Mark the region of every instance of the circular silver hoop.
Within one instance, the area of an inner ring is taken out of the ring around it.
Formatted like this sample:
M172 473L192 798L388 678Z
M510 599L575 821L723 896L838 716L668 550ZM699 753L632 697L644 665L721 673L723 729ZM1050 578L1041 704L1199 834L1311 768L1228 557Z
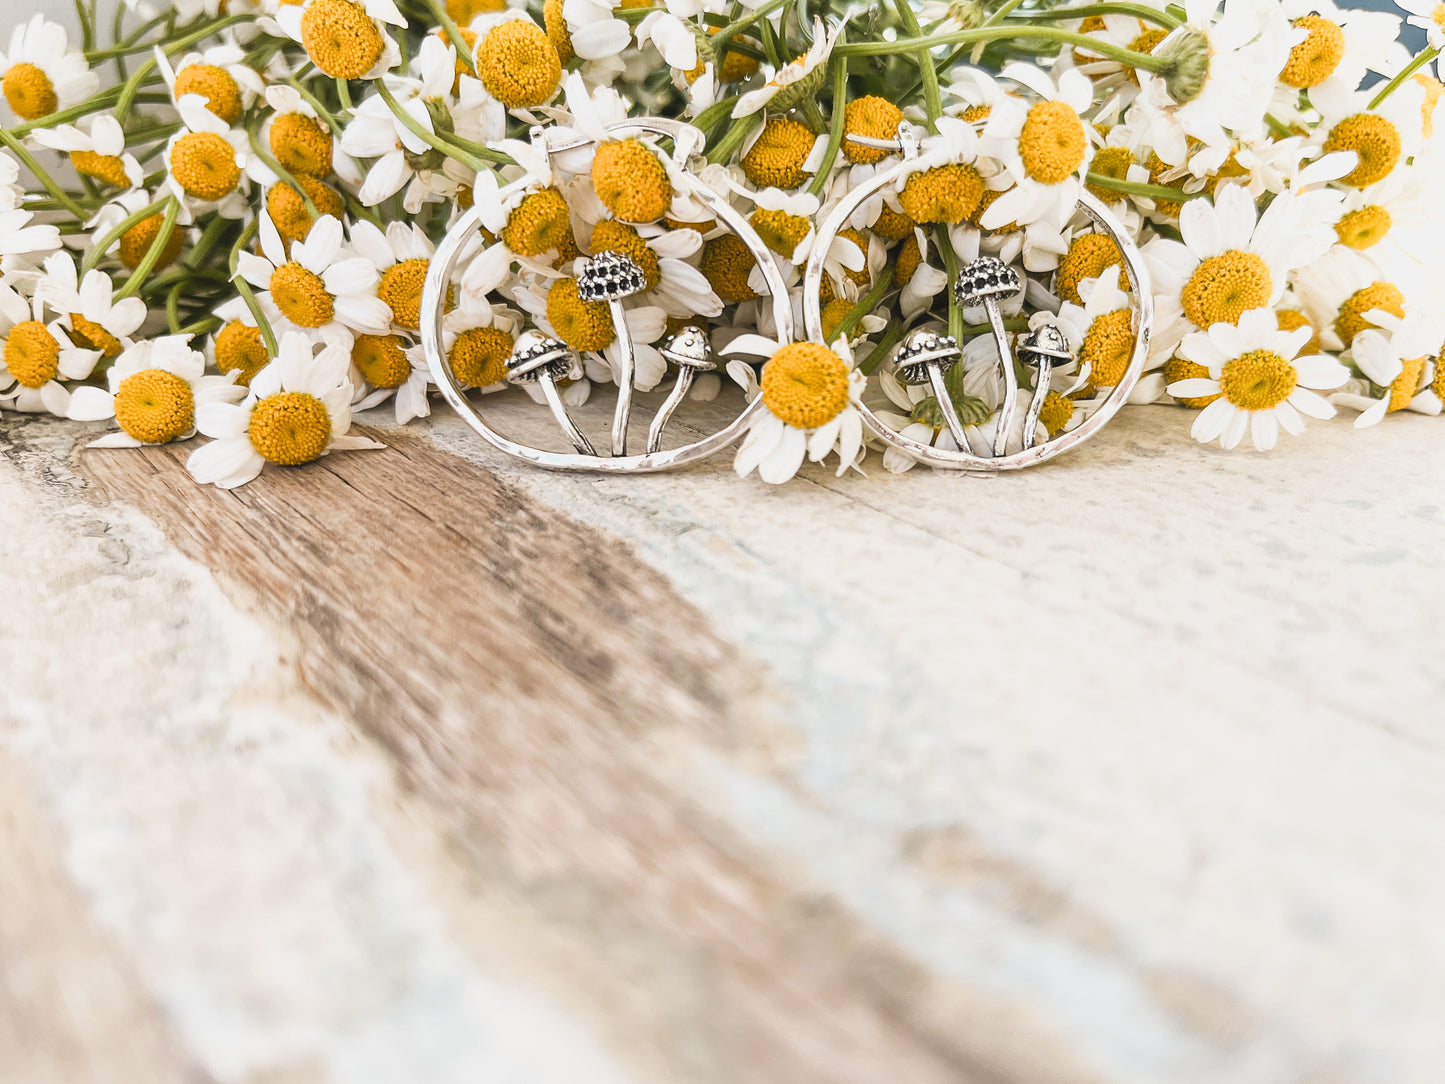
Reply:
M422 291L420 327L422 345L436 382L444 397L470 427L492 446L509 455L550 470L616 473L642 473L668 470L701 460L731 445L743 435L762 405L760 398L746 405L735 419L719 431L683 447L637 455L594 455L545 451L509 439L492 428L456 378L442 348L444 311L442 300L464 247L474 236L480 225L480 209L474 205L455 221L433 254ZM794 331L792 308L785 280L770 253L744 216L694 176L688 165L704 144L704 135L691 125L663 118L641 118L609 126L607 134L618 139L645 134L670 138L684 193L695 199L742 240L756 260L769 288L778 336L790 342ZM592 140L576 139L550 146L543 131L539 135L546 153L554 155L586 146ZM540 182L529 174L501 189L504 200Z
M1153 325L1153 306L1148 273L1136 246L1114 214L1085 188L1080 191L1078 205L1119 247L1133 300L1131 321L1136 343L1126 373L1092 414L1073 430L1016 453L991 457L939 448L905 437L887 425L864 403L858 404L864 423L873 434L922 463L942 469L993 472L1015 470L1032 466L1061 454L1084 442L1110 421L1127 400L1143 372ZM902 160L847 194L822 224L805 271L803 303L804 329L810 341L825 342L819 297L826 256L832 241L866 199L900 179L909 169L918 152L918 132L904 126L897 141L858 140L872 146L887 147L903 154Z

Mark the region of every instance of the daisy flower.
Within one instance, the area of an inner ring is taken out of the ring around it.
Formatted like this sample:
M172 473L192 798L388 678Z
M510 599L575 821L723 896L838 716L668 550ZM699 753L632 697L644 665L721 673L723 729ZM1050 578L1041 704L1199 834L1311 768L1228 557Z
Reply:
M100 84L99 74L93 71L81 53L69 51L66 28L37 13L27 22L14 28L7 51L0 52L0 87L12 111L23 120L35 120L82 102L96 92Z
M61 382L87 379L102 356L100 351L71 346L58 320L47 326L43 321L43 300L37 296L29 304L8 286L0 285L0 325L5 328L0 350L0 401L15 410L30 413L48 412L64 418L69 404L70 392Z
M900 174L896 196L900 210L916 223L954 225L967 221L977 210L983 198L986 181L974 163L978 157L979 139L973 125L961 118L945 116L936 121L936 133L922 138L918 155L909 161Z
M1352 381L1355 387L1331 396L1331 403L1360 412L1354 423L1355 428L1374 426L1389 413L1405 409L1430 414L1440 413L1440 399L1431 392L1431 356L1438 352L1445 333L1437 320L1410 314L1402 318L1381 310L1372 310L1368 315L1376 326L1357 333L1350 346L1349 359L1363 375L1364 381Z
M1080 115L1091 105L1093 89L1089 79L1078 71L1064 70L1057 80L1033 65L1013 63L1004 67L1002 76L1032 91L1040 99L1032 104L1012 95L1002 96L991 111L979 143L979 153L1000 160L1014 183L983 212L978 225L987 230L1009 223L1027 224L1042 218L1061 226L1073 213L1093 151Z
M37 285L37 293L52 310L63 314L58 322L66 330L71 341L82 348L101 351L102 357L114 358L133 345L131 338L142 326L148 314L144 301L136 297L114 300L111 276L97 269L88 270L83 280L78 280L76 265L70 253L58 252L46 259L44 275Z
M1180 242L1158 237L1146 244L1142 253L1153 279L1158 329L1153 343L1155 355L1167 359L1185 333L1195 329L1207 329L1217 323L1236 323L1244 311L1274 306L1284 293L1290 272L1322 256L1329 248L1334 236L1328 225L1304 215L1294 195L1278 196L1261 215L1244 186L1227 185L1217 191L1213 202L1201 198L1184 204L1180 216Z
M126 148L124 133L119 122L110 114L102 114L79 126L66 124L36 129L32 134L35 142L50 149L67 153L75 172L116 188L133 188L143 183L144 171L134 156Z
M531 122L536 118L529 111L550 101L561 83L562 69L560 53L546 31L520 10L509 9L473 18L470 29L477 33L479 40L474 51L480 81L488 93L521 119Z
M257 297L265 309L297 328L306 329L323 338L348 338L352 332L383 336L391 333L392 311L377 295L381 275L375 263L344 248L341 222L330 215L317 219L305 241L292 242L289 259L270 215L260 215L261 255L240 253L236 272L264 292Z
M1356 188L1365 188L1383 181L1420 151L1424 141L1423 118L1426 90L1420 84L1406 80L1380 106L1372 108L1373 90L1360 91L1322 85L1309 92L1310 102L1320 114L1319 132L1323 134L1324 152L1354 152L1358 158L1355 168L1339 180L1341 185Z
M342 164L334 160L332 132L318 117L313 107L291 86L273 84L265 88L265 101L273 112L262 125L261 134L279 163L294 175L304 174L321 178Z
M188 53L173 66L164 49L158 46L152 52L174 103L187 94L201 95L207 109L230 126L239 123L244 112L265 91L265 82L261 75L245 63L245 52L232 40L199 52Z
M170 138L164 157L167 172L166 185L192 216L215 211L225 218L242 219L250 213L246 192L250 179L266 186L276 184L277 178L250 150L248 135L241 129L232 127L208 108L201 94L184 94L176 104L185 127Z
M1297 32L1303 31L1306 37L1293 46L1279 76L1281 101L1288 104L1297 91L1327 87L1347 92L1356 90L1370 70L1388 76L1409 63L1409 52L1398 40L1400 19L1383 11L1365 11L1340 7L1331 0L1282 0L1280 10Z
M1335 409L1315 391L1340 387L1349 377L1347 368L1326 355L1295 356L1312 335L1308 326L1289 331L1281 330L1274 312L1264 307L1246 311L1235 324L1218 322L1207 331L1186 335L1179 347L1179 355L1208 369L1209 376L1189 378L1168 385L1168 394L1183 399L1219 396L1201 411L1193 424L1192 435L1203 444L1218 439L1223 449L1234 449L1248 432L1256 449L1263 451L1275 446L1280 428L1293 435L1303 431L1302 414L1321 419L1332 417Z
M86 385L74 390L66 413L71 420L94 421L115 419L121 429L90 442L89 447L109 448L142 446L188 439L195 434L195 412L207 403L233 403L243 398L247 390L235 383L234 374L206 376L204 354L189 347L189 336L171 335L128 346L107 373L108 390Z
M369 79L379 77L400 62L400 51L387 27L389 25L404 29L408 23L391 0L305 0L300 4L282 3L274 17L285 35L302 44L310 60L326 75L341 79Z
M756 469L761 480L775 485L793 478L805 458L818 463L836 449L839 456L839 477L864 455L862 417L856 406L866 384L866 377L832 349L811 341L783 344L755 335L738 337L730 345L729 352L768 356L754 394L760 397L765 408L757 413L735 457L734 470L743 478ZM736 377L735 366L747 370L744 386L752 393L751 367L733 362L728 371Z
M133 271L148 254L158 237L164 222L164 212L159 210L134 224L108 247L105 256L116 255L125 267ZM90 244L94 244L127 218L157 201L156 196L142 189L132 189L105 203L87 225L91 233ZM154 270L166 267L180 254L185 242L185 230L178 228L171 230ZM189 213L182 207L178 224L190 221Z
M614 5L607 0L554 0L544 5L545 30L564 65L575 56L585 61L599 60L614 57L623 52L631 43L632 31L627 23L614 17ZM646 41L660 19L679 20L663 11L648 16L637 32L639 42ZM671 66L678 67L663 49L663 44L678 36L669 28L662 31L662 41L654 40ZM696 62L696 47L694 43L691 63L686 66L690 69ZM687 35L689 43L693 40L689 29Z
M784 112L794 107L806 96L816 92L822 80L822 66L830 55L839 31L838 26L827 32L821 19L815 16L812 28L812 44L807 52L780 68L763 86L741 95L731 114L733 118L749 116L767 107L776 112Z
M380 274L375 294L391 309L393 323L410 331L418 331L420 324L421 294L435 247L417 224L397 221L389 222L384 233L370 222L359 220L351 228L351 244L356 256L366 259Z
M186 466L197 482L227 489L243 485L258 476L266 462L292 466L310 462L331 451L382 448L382 444L350 433L352 386L349 378L350 358L342 345L329 344L313 355L313 343L300 333L288 332L281 338L277 358L253 378L248 396L241 403L209 402L196 409L196 428L213 440L190 454Z
M1395 6L1408 13L1406 21L1409 25L1425 30L1430 48L1440 50L1445 49L1445 4L1435 0L1394 0Z

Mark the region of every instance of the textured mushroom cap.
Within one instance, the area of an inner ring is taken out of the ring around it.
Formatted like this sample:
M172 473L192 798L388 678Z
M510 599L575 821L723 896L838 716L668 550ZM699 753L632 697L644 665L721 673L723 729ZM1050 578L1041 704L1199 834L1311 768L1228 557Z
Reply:
M659 351L663 358L679 366L699 371L707 371L717 368L711 358L711 351L706 333L695 325L688 325L669 338Z
M947 369L962 357L962 352L956 340L950 336L925 328L918 328L908 333L895 352L894 361L900 379L909 384L920 384L928 381L928 370L932 364Z
M611 301L627 297L640 292L646 288L646 274L636 261L624 253L607 250L594 257L578 277L578 295L581 300L589 302Z

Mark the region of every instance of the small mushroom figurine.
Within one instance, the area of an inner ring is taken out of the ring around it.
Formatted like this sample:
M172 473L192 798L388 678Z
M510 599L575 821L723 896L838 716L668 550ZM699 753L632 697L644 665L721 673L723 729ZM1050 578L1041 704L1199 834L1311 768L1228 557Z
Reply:
M559 394L556 381L574 374L577 368L577 357L564 343L536 332L528 332L518 339L506 364L508 381L517 384L537 383L554 416L579 453L595 456L596 452L588 439L577 427L568 414Z
M1023 284L1018 274L1000 259L992 256L982 256L965 267L954 284L955 298L961 309L981 308L992 328L998 349L1004 380L1004 393L994 439L993 456L1005 456L1008 436L1016 406L1018 380L1000 306L1002 301L1018 297L1023 292Z
M676 381L667 398L655 416L649 431L647 451L652 453L660 450L664 431L673 414L685 398L697 374L715 369L706 332L696 325L688 325L669 338L659 352L665 360L678 366L679 372Z
M1023 446L1026 450L1034 445L1037 426L1044 403L1049 393L1053 366L1066 364L1074 360L1074 353L1070 350L1064 332L1053 321L1045 321L1031 331L1020 336L1015 344L1019 362L1037 371L1032 395L1027 412L1023 434Z
M952 337L927 328L917 328L907 334L896 350L894 362L900 381L911 385L929 384L951 436L959 449L968 452L973 451L946 385L945 378L950 368L962 358L962 352L956 340Z
M622 350L617 375L618 396L613 422L611 446L612 456L625 456L628 425L630 418L635 369L634 347L626 326L622 300L646 289L646 275L636 261L626 254L613 251L603 251L590 260L578 276L578 297L585 302L608 302L615 333Z

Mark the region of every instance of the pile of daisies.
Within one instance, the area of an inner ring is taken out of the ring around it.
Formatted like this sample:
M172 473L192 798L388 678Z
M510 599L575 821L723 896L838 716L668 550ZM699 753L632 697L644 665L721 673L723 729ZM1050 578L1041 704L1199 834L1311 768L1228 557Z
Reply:
M994 341L961 310L949 285L972 259L993 254L1027 276L1030 316L1015 308L1008 330L1055 320L1078 360L1052 369L1033 440L1076 427L1124 377L1135 341L1119 247L1075 208L1084 188L1109 205L1144 254L1157 315L1148 363L1130 401L1179 404L1199 440L1263 448L1343 409L1365 428L1400 410L1439 415L1445 395L1445 280L1439 187L1445 140L1434 136L1445 3L1400 0L1397 14L1340 9L1330 0L1119 0L1065 6L1041 0L903 0L849 5L819 0L183 0L169 7L77 0L79 39L40 14L15 29L0 62L11 125L0 130L0 410L114 423L94 445L115 447L197 440L187 462L196 480L231 488L255 478L266 463L295 466L336 450L381 446L351 431L353 412L389 403L399 424L429 414L434 388L418 334L421 290L437 240L473 205L485 228L451 283L442 348L463 385L522 398L538 389L507 384L506 363L520 337L561 339L579 359L560 395L575 407L620 370L618 334L607 304L578 295L578 270L603 251L627 254L646 274L646 289L624 302L641 392L673 381L661 344L687 324L704 328L724 370L697 378L692 397L760 396L765 406L735 455L738 472L782 482L807 459L858 468L870 451L857 408L862 402L911 439L954 447L932 389L898 379L892 349L916 326L946 329L966 345L946 388L975 448L994 448L1005 388ZM781 342L754 252L678 186L684 167L744 214L788 283L798 327L805 302L822 310L826 342ZM804 299L801 275L832 205L900 158L888 145L904 124L921 133L921 152L828 243L820 296ZM667 141L609 137L608 125L642 115L687 120L707 137L702 155L677 163ZM1430 46L1414 57L1396 41L1405 22L1426 30ZM1019 449L1026 410L1017 406L1006 446ZM537 127L573 149L539 154ZM896 472L914 463L891 447L880 462ZM1031 372L1019 369L1021 402L1032 399Z

